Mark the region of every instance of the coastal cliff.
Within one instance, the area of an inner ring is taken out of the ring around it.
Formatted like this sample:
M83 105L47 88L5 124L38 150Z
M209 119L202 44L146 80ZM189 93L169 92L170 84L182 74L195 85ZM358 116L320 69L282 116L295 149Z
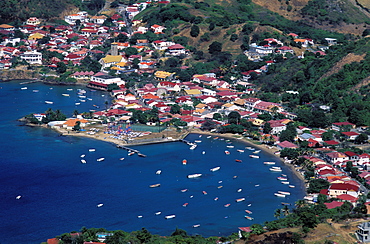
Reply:
M5 81L11 80L30 79L36 79L40 78L40 74L36 71L22 70L5 70L1 72L0 73L0 80Z

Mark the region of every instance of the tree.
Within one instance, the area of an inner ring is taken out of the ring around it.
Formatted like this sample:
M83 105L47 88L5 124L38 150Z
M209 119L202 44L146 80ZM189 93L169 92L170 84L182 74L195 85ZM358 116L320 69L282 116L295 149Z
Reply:
M259 224L253 224L250 226L250 230L251 229L253 234L259 235L264 233L265 231L263 227L264 226L262 226Z
M363 133L362 133L356 137L354 141L355 144L360 144L367 143L368 139L368 135Z
M58 62L57 65L56 71L61 74L61 73L65 73L67 69L67 67L65 63L63 62Z
M211 43L208 49L209 53L213 55L216 54L220 53L222 50L222 43L215 41Z
M124 51L126 56L129 57L132 55L136 55L138 54L138 50L137 49L132 47L127 47L129 48L125 48Z
M221 121L222 119L222 117L220 113L214 113L213 115L213 119L216 120Z
M235 111L233 111L229 113L228 116L228 123L231 124L239 124L240 120L241 117L239 113Z
M300 219L303 224L302 228L303 227L312 228L315 228L319 222L315 214L310 212L302 212L299 217L300 217Z
M314 179L310 181L309 186L307 190L308 193L318 193L323 189L328 189L328 188L330 184L329 182L323 179Z
M190 32L190 35L193 37L197 37L199 35L200 31L199 27L196 25L192 25Z
M152 236L150 232L145 228L143 227L140 232L139 230L136 235L136 237L139 239L141 243L146 243L150 240Z
M76 121L76 122L72 129L74 131L80 131L81 129L80 123L82 123L80 121Z
M271 124L268 122L267 121L264 125L263 129L263 133L268 134L272 131Z
M170 113L173 114L180 114L181 107L177 104L173 104L175 105L171 105Z
M281 217L281 209L276 209L274 213L274 217L278 219Z

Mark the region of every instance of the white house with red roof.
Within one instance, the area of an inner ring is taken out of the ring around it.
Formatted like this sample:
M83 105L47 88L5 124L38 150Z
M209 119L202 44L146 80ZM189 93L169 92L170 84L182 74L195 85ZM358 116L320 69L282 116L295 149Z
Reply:
M333 164L337 163L338 162L343 162L349 160L349 157L343 153L334 151L335 152L326 153L325 156L326 159Z
M160 25L155 24L151 26L150 29L156 34L162 34L164 29L166 29L165 27Z
M167 54L169 55L176 56L180 56L178 55L184 54L184 55L188 54L188 50L185 49L185 47L179 44L174 44L176 45L169 46L166 51Z
M153 47L158 50L164 50L169 49L167 48L176 44L176 43L168 41L165 41L157 40L152 42Z
M284 141L279 143L278 142L277 147L281 150L285 148L290 148L295 149L300 147L295 144L288 141Z
M286 124L284 124L279 120L271 120L266 122L267 123L269 123L271 127L271 129L272 129L270 133L275 135L280 133L281 132L286 129Z
M333 184L329 186L329 197L333 198L337 198L339 195L346 194L350 195L354 197L358 197L359 193L359 187L355 185L351 184L341 183L333 183Z
M351 131L347 131L349 132L342 132L342 133L345 137L347 140L354 141L357 137L357 136L361 135L359 133Z
M257 98L249 97L251 98L246 98L245 101L245 106L248 110L252 111L256 105L256 104L260 102L261 100Z
M353 124L349 122L335 122L337 123L332 123L332 130L340 131L341 129L346 128L350 128L354 129L355 128L355 124Z

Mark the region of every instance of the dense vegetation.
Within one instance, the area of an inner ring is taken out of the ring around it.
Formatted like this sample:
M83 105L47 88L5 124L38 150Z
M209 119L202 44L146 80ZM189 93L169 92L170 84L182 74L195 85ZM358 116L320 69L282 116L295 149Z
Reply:
M0 3L0 23L11 23L15 25L19 25L30 17L36 17L48 20L56 17L60 15L68 6L73 5L81 9L89 12L93 14L100 10L104 6L105 0L94 0L83 2L79 0L52 0L54 1L46 0L2 0Z
M169 236L164 236L154 235L150 233L147 229L143 228L140 230L129 233L121 230L112 231L108 231L103 228L92 228L88 229L84 227L80 231L81 235L73 236L69 233L61 234L63 235L58 236L61 244L81 244L85 241L89 241L98 242L97 233L112 233L113 235L108 237L104 242L107 244L123 244L130 243L134 244L145 243L166 243L201 244L212 244L217 242L218 240L223 242L237 239L237 234L233 234L228 237L211 237L205 238L199 235L189 236L186 231L178 228Z

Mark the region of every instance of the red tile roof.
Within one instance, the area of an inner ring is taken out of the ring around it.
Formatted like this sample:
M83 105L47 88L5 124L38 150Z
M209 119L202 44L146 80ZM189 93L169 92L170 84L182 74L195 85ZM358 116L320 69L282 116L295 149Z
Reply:
M342 206L344 203L345 202L340 202L334 201L330 203L323 203L326 205L327 209L331 209Z

